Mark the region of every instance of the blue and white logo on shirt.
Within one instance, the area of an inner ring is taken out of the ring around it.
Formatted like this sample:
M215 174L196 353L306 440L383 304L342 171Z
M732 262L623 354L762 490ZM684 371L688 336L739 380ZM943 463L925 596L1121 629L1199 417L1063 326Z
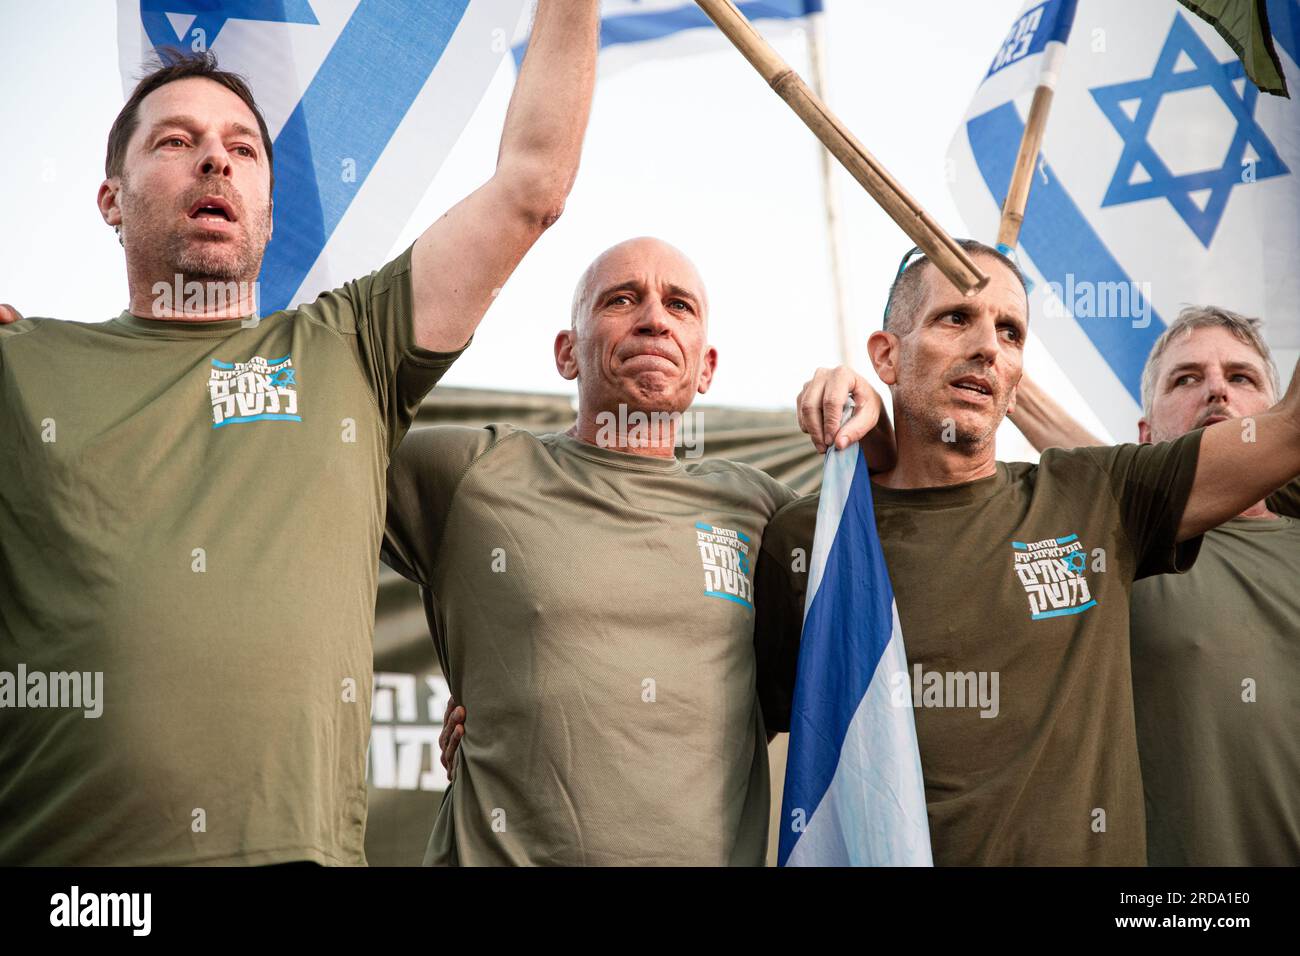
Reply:
M1096 605L1084 574L1087 563L1087 555L1076 533L1029 543L1013 541L1014 569L1027 594L1032 621L1080 613Z
M752 609L753 592L751 579L750 544L748 536L738 531L696 522L695 528L705 579L705 596L727 599Z
M256 355L244 362L229 363L214 358L208 383L212 408L214 430L225 425L258 421L300 421L296 375L291 356L287 354L270 360Z

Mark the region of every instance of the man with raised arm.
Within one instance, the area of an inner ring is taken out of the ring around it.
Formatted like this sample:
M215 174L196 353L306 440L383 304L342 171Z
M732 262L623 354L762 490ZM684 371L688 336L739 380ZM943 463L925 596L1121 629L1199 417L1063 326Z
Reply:
M455 359L516 264L561 211L574 180L592 93L598 17L597 0L541 0L507 117L496 168L486 183L427 228L410 249L372 273L303 305L256 319L252 291L272 228L273 142L248 86L206 56L175 56L140 82L112 126L98 208L124 246L129 299L120 316L97 324L30 318L0 327L0 769L0 864L363 864L373 620L387 463L423 397ZM159 302L154 287L194 284L239 292L196 303Z

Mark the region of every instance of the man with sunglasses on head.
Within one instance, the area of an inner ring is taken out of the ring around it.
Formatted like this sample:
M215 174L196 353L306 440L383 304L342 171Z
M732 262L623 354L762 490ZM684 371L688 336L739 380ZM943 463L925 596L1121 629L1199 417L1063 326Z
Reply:
M912 689L935 863L943 865L1143 865L1146 861L1145 817L1134 720L1129 657L1129 603L1134 581L1156 574L1186 571L1195 559L1203 532L1249 507L1300 473L1300 385L1256 419L1252 442L1233 421L1212 424L1165 443L1045 451L1037 465L996 461L994 432L1016 402L1029 320L1025 282L1015 264L988 246L967 239L960 243L991 276L986 288L966 298L923 256L909 252L890 291L884 327L867 341L873 366L893 395L897 461L872 477L875 514L907 647L909 672L893 683ZM768 730L788 729L807 578L800 555L810 553L817 509L816 496L788 504L768 523L754 580L759 691ZM800 422L819 448L846 447L875 425L869 385L856 372L820 370L799 397ZM840 408L851 393L870 412L840 426L821 412ZM952 687L999 687L999 699L992 708Z

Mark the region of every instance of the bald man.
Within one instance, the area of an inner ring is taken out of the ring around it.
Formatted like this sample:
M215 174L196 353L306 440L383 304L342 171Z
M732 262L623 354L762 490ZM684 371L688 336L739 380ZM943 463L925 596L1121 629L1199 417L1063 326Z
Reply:
M769 805L766 734L755 693L753 566L767 520L795 494L762 472L739 463L674 458L685 425L698 443L701 428L683 417L712 381L718 354L708 343L708 304L703 282L690 260L665 242L642 238L623 243L603 253L584 274L574 295L571 326L556 334L555 367L578 387L577 421L566 434L535 435L508 425L421 428L406 439L391 463L385 562L422 587L428 621L451 692L474 714L474 731L464 738L426 855L426 864L686 865L763 864Z

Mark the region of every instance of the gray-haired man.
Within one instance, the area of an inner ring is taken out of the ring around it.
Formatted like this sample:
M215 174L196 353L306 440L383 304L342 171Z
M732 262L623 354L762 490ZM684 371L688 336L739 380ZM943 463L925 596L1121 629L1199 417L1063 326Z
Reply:
M1150 577L1135 583L1131 607L1131 649L1136 721L1147 811L1148 861L1154 865L1294 865L1300 862L1300 741L1296 733L1297 689L1300 684L1300 589L1300 485L1294 483L1205 534L1199 560L1187 574ZM1187 308L1156 342L1142 374L1141 442L1166 442L1198 427L1239 418L1243 440L1249 440L1255 416L1269 409L1279 392L1278 372L1254 321L1218 307ZM1037 387L1022 380L1016 423L1036 447L1100 444Z

